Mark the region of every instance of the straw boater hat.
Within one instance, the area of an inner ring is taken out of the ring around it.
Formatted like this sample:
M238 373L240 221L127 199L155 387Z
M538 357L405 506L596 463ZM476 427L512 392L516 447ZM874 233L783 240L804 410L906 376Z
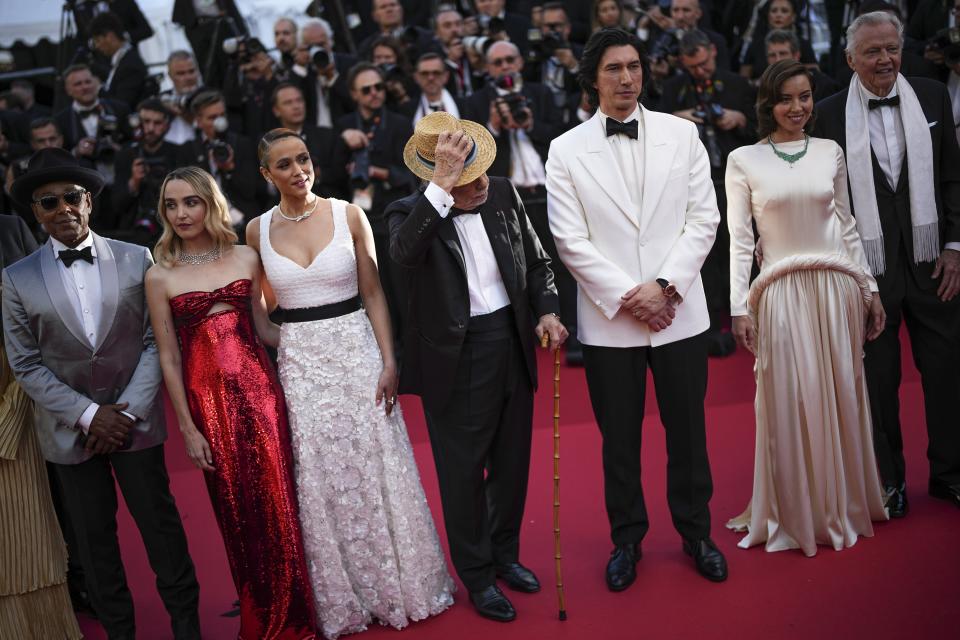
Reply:
M435 151L439 136L442 132L454 132L462 128L473 141L473 147L464 164L464 169L455 186L462 186L475 180L489 168L496 156L496 143L486 127L475 122L459 119L447 112L439 111L423 117L417 124L413 135L406 144L404 150L404 163L418 177L427 181L432 180L435 167Z
M56 182L70 182L80 185L96 197L104 187L104 179L97 171L82 167L79 162L71 153L59 148L45 148L34 153L29 160L26 172L12 183L10 193L15 201L25 206L30 206L33 192L38 188Z

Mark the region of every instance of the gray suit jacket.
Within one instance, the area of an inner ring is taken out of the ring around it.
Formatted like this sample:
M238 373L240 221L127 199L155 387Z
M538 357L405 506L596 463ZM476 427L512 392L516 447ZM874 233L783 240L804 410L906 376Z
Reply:
M96 347L91 347L71 306L49 241L33 254L3 270L2 316L8 360L17 380L36 405L36 424L41 448L47 460L61 464L78 464L93 456L84 449L85 437L76 423L91 402L106 404L128 402L127 412L140 418L131 430L125 450L138 450L162 444L166 438L166 428L158 393L162 376L144 294L144 274L153 262L146 248L93 235L102 283L102 311Z

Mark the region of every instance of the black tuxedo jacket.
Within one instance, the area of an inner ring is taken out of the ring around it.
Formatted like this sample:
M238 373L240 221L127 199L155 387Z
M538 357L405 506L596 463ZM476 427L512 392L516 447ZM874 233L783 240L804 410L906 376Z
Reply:
M358 61L354 56L337 52L334 56L334 62L338 75L332 86L325 89L329 97L329 106L331 114L331 121L334 125L343 115L354 111L354 106L347 81L347 77L350 69ZM300 79L306 106L307 122L315 124L317 120L317 92L316 87L317 75L312 66L308 70L307 75Z
M452 220L442 218L423 193L419 192L390 204L386 211L390 232L390 257L409 271L409 292L404 341L404 358L400 379L400 392L420 395L428 411L441 411L451 395L458 361L471 314L463 251ZM476 214L482 217L516 320L516 326L532 388L536 387L537 377L534 327L542 315L559 312L559 303L549 259L532 228L518 194L507 179L491 177L488 200Z
M533 116L533 127L527 134L543 162L546 163L550 142L563 130L562 111L555 105L553 96L549 89L538 83L524 83L521 91L526 97ZM495 87L487 85L463 101L462 118L485 124L489 121L491 102L497 98ZM511 137L508 130L502 130L496 138L497 148L496 158L488 171L488 175L510 177L511 144Z
M38 246L23 219L14 215L0 215L0 269L3 269L36 250Z
M134 110L143 96L144 85L149 75L147 68L134 44L118 62L109 87L104 92L105 97L124 104L130 112Z
M957 142L949 96L945 86L938 82L924 78L906 78L916 94L930 128L934 170L934 188L940 227L941 249L946 242L960 242L960 149ZM903 164L898 185L891 186L880 168L875 154L871 151L875 189L884 243L887 273L899 268L900 250L901 244L906 251L912 272L919 287L926 289L935 289L940 281L930 277L934 267L934 262L916 264L913 259L912 225L910 211L908 172L906 159ZM818 105L815 135L834 140L846 151L846 133L845 112L848 93L843 90Z
M258 199L264 182L259 173L259 165L252 144L249 139L229 131L225 135L226 140L234 150L235 168L230 174L221 176L222 188L229 202L245 215L245 222L262 213L261 204ZM198 133L195 139L180 146L177 155L177 166L196 166L209 172L210 168L206 146Z
M54 119L64 138L64 148L72 151L80 139L87 137L78 114L72 109L72 101L66 108L57 113ZM110 114L116 117L118 126L124 133L124 138L129 138L130 131L127 119L129 111L125 104L106 98L100 98L99 102L104 113Z
M315 170L315 177L313 192L323 197L349 200L345 167L336 160L334 152L339 137L334 129L326 127L317 127L309 124L305 124L301 133L314 164Z

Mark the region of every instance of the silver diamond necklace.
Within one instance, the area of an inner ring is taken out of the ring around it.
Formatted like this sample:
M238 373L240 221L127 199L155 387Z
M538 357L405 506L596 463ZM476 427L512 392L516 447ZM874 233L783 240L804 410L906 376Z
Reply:
M179 253L176 259L183 264L192 265L201 265L218 260L221 256L221 250L219 246L216 246L209 251L195 254Z
M299 222L311 216L317 208L320 198L315 198L313 206L309 210L304 212L297 216L287 216L282 210L280 204L277 205L277 209L281 217L292 222Z

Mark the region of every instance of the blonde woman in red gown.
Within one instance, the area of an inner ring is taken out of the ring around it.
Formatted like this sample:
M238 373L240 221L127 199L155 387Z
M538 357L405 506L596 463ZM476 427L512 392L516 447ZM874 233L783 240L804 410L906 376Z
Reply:
M201 169L190 167L171 171L161 188L160 209L164 232L155 249L156 265L146 274L146 292L165 382L191 461L203 471L213 508L224 540L230 567L240 600L240 640L299 640L315 638L314 614L299 524L285 402L277 378L262 343L276 344L279 328L268 320L260 294L258 254L244 246L235 246L226 201L212 177Z

